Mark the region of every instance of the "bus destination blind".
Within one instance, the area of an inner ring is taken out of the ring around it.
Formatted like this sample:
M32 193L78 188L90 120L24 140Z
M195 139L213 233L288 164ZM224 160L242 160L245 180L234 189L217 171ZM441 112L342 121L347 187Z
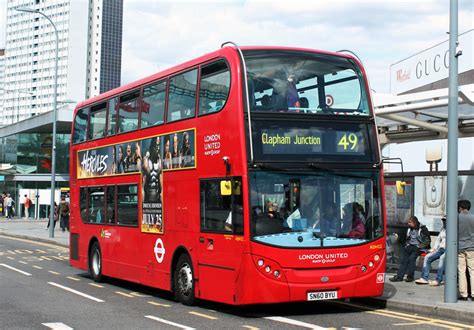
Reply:
M360 156L365 155L366 151L364 135L361 131L349 130L335 130L311 128L306 129L280 128L275 128L265 129L260 130L258 136L259 144L261 145L262 155L302 155L306 156L315 155L356 155Z

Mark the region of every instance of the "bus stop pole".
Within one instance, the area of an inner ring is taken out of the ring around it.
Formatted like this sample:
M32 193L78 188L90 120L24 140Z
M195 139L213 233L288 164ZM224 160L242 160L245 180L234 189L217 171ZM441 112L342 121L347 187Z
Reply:
M458 261L457 257L458 251L458 214L457 210L458 188L458 83L458 57L462 53L457 51L458 27L458 0L450 0L450 20L449 43L449 89L448 112L448 153L447 176L447 210L446 239L445 280L444 303L457 303L457 267Z

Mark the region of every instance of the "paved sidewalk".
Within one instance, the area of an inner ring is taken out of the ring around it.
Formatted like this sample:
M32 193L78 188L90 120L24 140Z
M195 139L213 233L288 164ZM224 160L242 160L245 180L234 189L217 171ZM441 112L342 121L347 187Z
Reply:
M418 313L436 318L455 320L465 324L470 324L474 330L474 301L460 301L453 303L444 303L444 285L434 287L427 285L419 285L414 282L390 282L389 278L396 274L387 273L385 277L385 281L384 293L382 297L362 300L370 304L414 314ZM420 272L415 272L415 279L420 278ZM430 278L434 280L435 274L430 274Z
M59 220L56 224L53 238L49 238L49 229L46 230L47 223L46 219L37 220L21 218L7 219L3 217L0 217L0 234L23 238L32 238L37 241L51 243L66 247L69 247L69 231L62 232L59 225Z
M456 303L444 303L444 286L436 287L432 287L428 285L418 285L414 283L400 282L392 283L387 279L395 274L387 273L384 295L381 297L373 299L354 299L357 301L362 301L370 304L399 310L412 313L419 313L433 317L454 319L466 324L470 324L474 327L474 301L459 301ZM49 238L49 230L45 230L47 223L45 219L39 220L29 220L16 218L12 220L8 220L0 217L0 235L4 235L17 237L35 239L33 240L56 244L62 246L69 247L69 232L62 233L57 222L54 234L54 238ZM435 275L431 273L431 278Z

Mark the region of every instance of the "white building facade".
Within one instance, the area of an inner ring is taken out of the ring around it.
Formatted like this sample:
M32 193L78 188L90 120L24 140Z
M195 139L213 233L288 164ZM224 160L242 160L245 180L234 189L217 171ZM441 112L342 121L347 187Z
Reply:
M54 75L56 43L54 28L48 20L40 14L16 11L16 7L37 10L48 16L55 25L58 33L58 92L57 97L59 109L71 100L78 101L94 96L120 85L123 0L14 0L8 1L6 35L3 109L0 115L0 125L5 126L44 112L51 111L53 107ZM114 65L104 65L103 57L114 59Z
M4 96L5 90L4 82L5 66L4 60L5 56L5 51L4 49L0 49L0 113L2 113Z

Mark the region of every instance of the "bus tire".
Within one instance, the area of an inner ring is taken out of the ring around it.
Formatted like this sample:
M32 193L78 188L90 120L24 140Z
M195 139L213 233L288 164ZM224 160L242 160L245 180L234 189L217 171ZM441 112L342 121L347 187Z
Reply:
M96 282L101 282L102 278L103 278L102 273L102 258L101 251L99 243L96 240L92 245L90 250L89 253L89 272L92 279Z
M175 295L178 300L183 304L189 306L194 304L196 299L194 290L195 286L194 276L192 264L190 257L186 254L183 254L179 257L175 271L173 275L174 279L174 283Z

